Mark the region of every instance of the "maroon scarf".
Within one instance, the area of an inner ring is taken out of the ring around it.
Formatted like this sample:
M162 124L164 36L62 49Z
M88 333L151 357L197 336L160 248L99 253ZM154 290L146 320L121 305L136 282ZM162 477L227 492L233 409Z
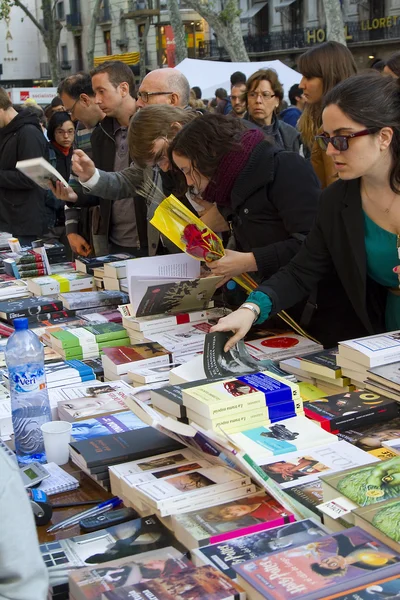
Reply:
M203 199L209 202L225 206L230 205L230 198L234 183L248 161L253 150L265 137L263 133L260 129L249 129L243 134L240 140L241 151L234 150L227 153L221 161L213 178L209 183L206 188L203 195Z

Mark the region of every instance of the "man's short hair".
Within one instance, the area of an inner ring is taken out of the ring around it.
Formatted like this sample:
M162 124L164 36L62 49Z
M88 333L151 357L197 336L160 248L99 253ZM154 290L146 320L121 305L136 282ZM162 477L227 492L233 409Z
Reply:
M114 61L110 60L102 63L90 71L90 75L92 78L96 75L102 73L107 73L110 81L115 88L122 83L128 83L130 95L134 97L136 93L136 86L133 73L130 67L121 61Z
M293 84L289 90L288 94L290 102L290 104L296 106L297 102L296 98L301 97L303 93L303 89L299 87L299 84Z
M11 107L12 103L10 98L7 92L4 88L0 87L0 109L4 109L5 110Z
M221 100L223 99L227 99L228 95L226 90L223 88L218 88L215 92L215 97Z
M59 84L57 91L60 96L63 92L75 100L78 100L82 94L86 94L87 96L94 97L94 94L91 81L91 77L89 73L79 72L66 78Z
M230 78L231 86L232 87L241 84L246 84L247 79L245 74L243 72L237 71L232 74Z
M195 94L197 100L200 100L202 97L202 92L200 88L201 87L195 86L191 88Z

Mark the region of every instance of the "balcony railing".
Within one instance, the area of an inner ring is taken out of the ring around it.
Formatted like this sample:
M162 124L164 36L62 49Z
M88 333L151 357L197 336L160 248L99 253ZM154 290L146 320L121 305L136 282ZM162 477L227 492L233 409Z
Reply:
M81 28L82 26L81 14L80 12L76 12L71 14L67 14L66 19L66 24L68 29L77 28Z
M274 32L262 34L243 36L244 43L247 50L250 55L289 50L295 51L325 41L325 37L324 29L320 28L314 29L295 29L285 32ZM374 20L366 20L359 22L348 22L346 25L346 32L347 42L350 48L352 44L374 42L378 40L395 40L400 39L400 19L396 23L389 27L378 27L376 23L379 19ZM197 58L212 58L220 60L227 60L228 56L225 49L215 40L204 41L204 48L200 48L196 49Z
M64 61L58 63L60 70L62 78L67 77L79 71L81 67L78 60L72 60L64 63ZM40 63L40 79L51 79L50 67L49 63Z

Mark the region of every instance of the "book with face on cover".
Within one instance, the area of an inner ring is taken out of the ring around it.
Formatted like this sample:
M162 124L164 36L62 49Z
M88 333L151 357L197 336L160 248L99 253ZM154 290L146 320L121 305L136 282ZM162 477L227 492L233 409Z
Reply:
M191 554L193 562L197 565L210 564L220 569L232 579L237 580L234 566L249 560L272 554L280 549L294 548L300 545L317 542L329 532L326 528L312 519L308 519L281 525L265 531L256 531L246 534L240 534L232 539L218 541L194 550Z
M290 597L294 600L319 600L337 592L342 592L355 585L371 582L378 577L389 576L399 572L400 554L358 527L354 527L342 532L322 537L310 544L306 544L284 550L236 565L234 569L237 574L239 585L243 586L250 598L264 598L268 600L286 600Z
M387 441L400 439L400 417L399 417L383 423L358 427L355 429L350 429L344 432L339 432L338 437L347 441L369 453L380 458L384 456L382 443Z
M261 532L295 521L294 516L284 508L275 499L268 495L260 493L216 506L187 513L171 516L174 535L189 549L224 542L243 535L247 535L254 532Z
M69 591L74 600L96 600L103 593L132 585L174 573L178 574L193 564L179 550L171 546L156 549L141 553L131 557L122 558L95 566L88 567L71 571L69 575Z
M106 414L117 413L128 410L125 402L127 398L133 391L132 388L126 382L120 380L116 381L102 382L95 380L75 386L68 386L50 391L51 400L58 403L58 412L60 420L65 420L70 422L83 420L92 417L102 416Z
M187 568L179 573L167 575L131 586L118 588L118 590L102 593L101 600L175 600L245 600L245 592L227 576L211 566L207 565L199 568Z

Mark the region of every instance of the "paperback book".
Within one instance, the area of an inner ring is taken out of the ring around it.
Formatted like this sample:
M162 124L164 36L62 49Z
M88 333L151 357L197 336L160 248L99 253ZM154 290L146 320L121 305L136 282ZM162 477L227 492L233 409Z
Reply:
M89 440L104 436L140 429L147 426L135 414L128 410L115 414L111 414L80 421L72 424L71 439L75 441Z
M60 420L65 420L69 422L79 421L92 417L97 417L113 413L117 413L128 410L125 401L132 392L132 388L125 382L119 380L105 383L99 381L95 381L75 386L69 386L50 391L50 396L52 401L58 403L58 412Z
M127 253L118 253L116 254L109 254L104 256L96 257L78 257L75 262L77 271L93 275L93 269L104 266L107 263L113 263L122 261L134 258L131 254Z
M171 353L164 348L159 344L155 342L136 344L132 346L123 345L115 348L104 348L102 359L104 369L115 375L115 379L119 376L127 373L129 369L140 365L140 367L169 365L172 361Z
M354 519L355 525L359 526L379 539L383 542L398 550L400 547L400 499L393 499L375 505L371 505L354 510Z
M63 304L61 300L42 296L40 297L33 297L5 300L0 301L0 318L10 323L14 318L23 317L28 317L32 315L37 315L43 313L49 313L63 310Z
M378 423L374 425L370 425L348 430L339 434L339 438L345 440L367 452L375 456L380 457L383 449L382 443L391 440L396 440L400 438L400 417L399 417L383 423Z
M68 292L73 292L85 290L91 290L93 286L93 278L90 276L75 272L73 273L65 273L62 275L49 275L41 277L34 277L28 280L28 290L37 296L41 296L57 294Z
M354 362L368 369L382 365L397 362L399 357L400 347L400 330L387 333L349 340L339 343L339 356Z
M196 549L191 553L193 562L197 565L210 564L218 568L231 578L236 580L236 574L234 566L262 556L266 557L281 549L295 548L300 545L317 543L320 538L326 536L327 531L322 525L311 519L301 521L283 525L267 531L255 532L218 542Z
M65 308L72 310L78 310L99 307L110 306L117 306L120 304L126 304L128 300L128 295L122 292L116 291L100 291L95 292L89 292L83 293L73 292L61 293L60 298Z
M295 600L319 600L333 593L343 591L352 586L374 580L378 576L392 575L400 559L399 554L358 527L354 527L343 532L325 536L315 541L312 546L305 544L252 560L234 566L239 582L246 590L250 599L255 597L252 593L258 593L260 598L271 600L286 600L289 596Z
M256 358L260 357L259 353L262 352L264 358L268 358L274 360L281 360L295 356L302 356L323 350L322 346L314 342L295 333L288 332L280 335L271 335L265 338L255 340L247 341L245 343L250 355L254 356L254 351L257 353Z

